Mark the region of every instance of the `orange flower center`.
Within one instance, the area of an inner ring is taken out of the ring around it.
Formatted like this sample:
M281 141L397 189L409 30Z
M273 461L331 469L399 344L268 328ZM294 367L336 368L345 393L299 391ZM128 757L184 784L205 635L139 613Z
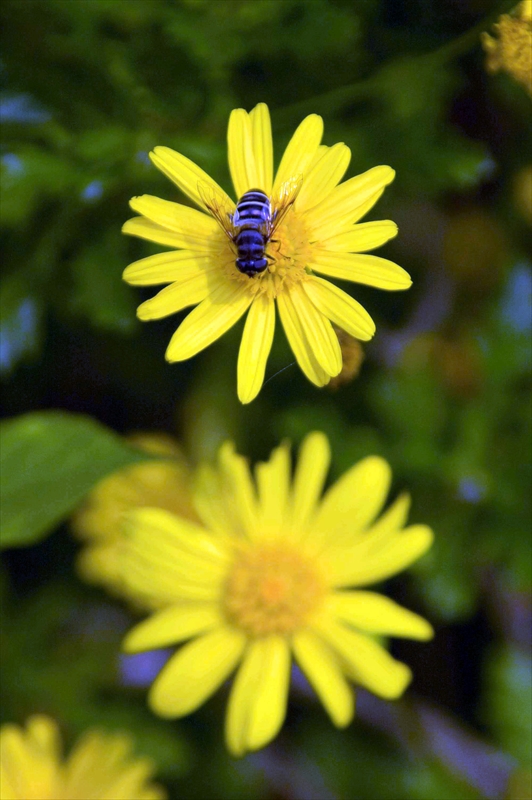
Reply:
M311 612L315 610L324 594L324 586L321 576L313 563L294 549L281 542L248 549L238 555L234 563L227 582L224 601L226 613L231 622L241 628L249 635L256 637L272 633L289 634L304 624Z

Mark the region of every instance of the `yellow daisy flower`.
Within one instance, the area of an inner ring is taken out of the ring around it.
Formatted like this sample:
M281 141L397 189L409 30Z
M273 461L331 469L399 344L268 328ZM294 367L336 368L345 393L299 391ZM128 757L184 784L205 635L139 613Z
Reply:
M327 437L316 431L304 440L293 482L287 444L274 451L268 462L257 465L253 482L246 460L235 453L229 442L221 448L218 469L201 468L196 489L196 507L204 525L197 525L158 509L140 509L131 514L123 565L124 575L134 591L165 607L135 627L125 639L124 649L131 653L163 647L192 639L171 658L153 684L148 701L156 714L169 718L187 715L199 707L239 666L229 700L226 724L226 744L235 757L262 747L276 736L285 718L292 654L303 670L335 726L347 726L354 714L354 697L348 679L385 698L398 698L412 679L409 668L392 657L372 636L393 635L425 640L434 634L428 622L383 596L360 588L401 571L422 555L431 545L433 534L425 524L403 528L409 507L408 497L402 496L377 520L391 481L390 467L381 457L368 457L353 467L319 499L330 461Z
M508 73L532 95L532 0L524 0L514 10L513 15L505 14L499 17L498 22L493 26L496 36L491 36L485 32L481 34L481 43L487 55L486 68L489 72L494 73L502 70Z
M98 731L86 732L75 746L68 759L62 759L59 728L49 717L39 715L29 718L25 730L14 724L4 724L0 730L0 800L164 800L168 796L162 787L149 782L153 772L153 765L149 759L130 756L131 742L127 735L111 735Z
M123 534L122 522L124 513L136 507L151 506L163 509L192 520L198 520L192 504L192 492L190 471L177 442L171 437L162 433L137 433L128 437L129 442L140 449L155 456L163 456L164 460L143 462L123 469L107 477L96 486L71 520L72 532L85 543L77 561L77 570L83 580L106 588L114 594L127 597L137 603L141 600L130 594L121 576L120 563Z
M343 143L322 147L323 120L314 113L303 120L288 144L274 179L271 125L267 105L259 104L250 113L238 108L231 113L228 131L229 165L237 199L256 188L271 198L271 218L281 220L266 245L265 256L270 266L251 276L236 268L237 247L219 223L231 228L230 218L235 212L235 203L205 172L184 156L166 147L156 147L150 158L201 210L145 195L131 199L131 207L141 215L124 223L123 232L177 249L146 258L129 265L123 275L128 283L139 286L171 284L139 306L137 314L141 320L159 319L197 304L174 333L166 353L168 362L189 359L216 340L248 312L239 353L237 373L238 395L243 404L252 401L260 391L275 329L275 301L288 341L301 368L310 381L321 387L342 370L342 356L332 322L359 340L370 340L376 330L372 318L356 300L317 274L366 284L388 290L407 289L412 283L407 273L391 261L364 253L382 245L397 234L397 226L392 221L357 223L372 208L396 173L388 166L378 166L339 185L348 166L351 150Z

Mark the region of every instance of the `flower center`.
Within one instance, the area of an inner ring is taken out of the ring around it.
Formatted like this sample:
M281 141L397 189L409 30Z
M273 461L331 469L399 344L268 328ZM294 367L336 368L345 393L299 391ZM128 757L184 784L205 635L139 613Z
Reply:
M224 600L226 613L230 621L252 636L262 636L272 633L289 634L301 626L323 597L324 589L322 578L312 562L295 550L282 543L277 543L251 548L239 553L234 563L227 582Z
M226 245L225 255L222 259L223 270L230 279L241 282L253 295L264 292L274 299L284 288L289 289L292 285L307 280L309 276L305 268L310 259L312 248L304 223L300 215L292 208L288 212L266 247L265 252L269 259L269 266L261 273L251 276L241 273L236 266L237 255L235 246L225 239Z

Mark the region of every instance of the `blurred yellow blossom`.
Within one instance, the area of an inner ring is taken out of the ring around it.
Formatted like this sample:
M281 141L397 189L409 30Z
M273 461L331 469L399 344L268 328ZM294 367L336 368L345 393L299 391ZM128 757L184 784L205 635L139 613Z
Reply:
M522 168L515 176L513 182L513 195L516 208L526 222L532 226L532 163Z
M514 79L525 87L530 95L532 95L532 0L526 0L518 5L514 11L513 15L503 14L494 26L496 36L491 36L485 32L481 35L481 42L487 54L486 67L489 72L495 73L502 70L510 74Z
M122 569L130 590L161 610L131 630L123 645L129 654L189 641L170 660L154 682L148 701L156 714L169 718L184 716L201 706L238 666L229 701L226 722L226 742L231 753L237 756L264 746L276 736L285 719L292 656L298 662L335 725L346 727L354 715L354 695L348 681L364 686L381 697L392 699L401 696L412 677L410 669L390 655L374 637L391 635L426 640L434 633L428 622L380 594L360 589L402 571L429 549L434 534L426 525L405 526L410 499L404 494L377 520L390 487L391 469L381 457L368 457L351 468L320 498L330 462L329 442L322 433L314 432L303 441L293 481L288 444L274 450L268 462L257 464L254 481L247 463L228 442L220 449L218 469L203 467L199 472L194 500L203 524L196 524L160 509L146 508L130 513Z
M332 377L327 387L334 391L353 380L358 376L364 359L364 351L360 342L345 331L335 326L335 331L338 337L342 355L342 370L336 377Z
M38 715L28 719L25 729L10 723L3 725L0 731L0 800L164 800L168 796L163 788L150 782L154 769L152 762L146 758L133 757L131 753L132 743L129 736L122 734L110 734L97 731L89 731L82 735L67 759L62 758L60 736L57 724L49 717Z
M161 508L192 520L197 519L192 503L189 468L177 443L172 437L161 433L136 433L127 438L133 445L155 456L163 456L164 460L155 460L133 465L107 477L96 486L83 505L74 516L71 523L74 533L86 544L78 558L78 570L82 578L91 583L102 585L116 594L129 596L118 569L123 532L123 514L133 508L147 506Z

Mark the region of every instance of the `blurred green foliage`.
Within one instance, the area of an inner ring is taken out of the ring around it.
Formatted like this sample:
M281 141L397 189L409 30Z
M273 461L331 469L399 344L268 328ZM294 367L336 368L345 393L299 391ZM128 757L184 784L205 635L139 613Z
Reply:
M2 474L2 527L0 537L0 547L22 546L35 543L73 511L94 485L111 472L147 458L90 418L53 412L30 413L4 422L0 427L2 442L0 458L0 470Z
M163 428L178 434L193 462L212 457L221 440L231 436L251 458L262 458L284 436L296 443L312 428L326 431L334 453L332 479L369 452L383 454L394 468L394 494L407 488L413 497L412 519L435 527L436 545L407 578L391 581L388 591L435 622L439 632L433 645L400 645L416 676L411 697L393 706L398 719L388 721L388 703L366 710L348 731L335 731L306 693L295 692L287 727L273 746L240 762L230 761L222 746L223 697L214 699L195 716L175 724L158 720L145 707L145 688L128 686L121 671L118 643L134 612L81 585L73 570L75 548L65 528L56 526L100 477L138 456L87 416L24 416L6 424L2 451L3 531L11 544L29 544L48 533L53 536L31 547L6 551L2 574L2 718L19 721L37 710L56 715L71 739L88 725L131 729L140 751L155 757L172 797L460 800L503 797L520 797L528 790L530 753L530 591L532 580L530 481L530 262L527 255L529 230L518 210L527 199L514 197L515 176L531 161L530 99L507 75L486 76L477 35L513 2L408 0L41 0L4 0L1 10L0 114L2 125L0 160L3 270L0 285L0 354L4 416L15 417L53 407L89 415L117 431ZM378 325L359 377L334 393L307 385L281 335L275 341L262 394L251 406L240 407L234 390L239 326L190 363L167 366L163 353L177 319L142 326L135 321L134 306L148 295L125 286L120 273L129 262L160 249L120 235L130 197L146 193L181 201L173 187L149 164L148 151L165 144L189 156L229 189L224 135L229 111L261 101L271 108L277 157L303 115L314 111L325 116L325 144L346 141L354 154L348 177L382 162L397 169L397 178L371 214L399 221L401 235L381 253L412 272L414 287L406 294L387 294L362 287L346 287L370 310ZM419 715L419 694L436 705L441 732L452 713L449 751L436 747ZM47 422L39 438L31 434L34 419Z

